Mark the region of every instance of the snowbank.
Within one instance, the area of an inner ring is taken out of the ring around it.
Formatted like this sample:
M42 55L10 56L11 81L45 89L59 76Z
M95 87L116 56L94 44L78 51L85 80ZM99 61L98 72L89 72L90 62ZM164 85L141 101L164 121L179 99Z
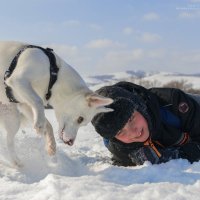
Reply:
M58 148L57 153L57 163L47 157L43 147L44 143L42 138L36 135L33 129L20 130L16 138L16 150L25 167L19 169L11 168L7 159L7 152L5 142L5 136L2 130L0 134L0 199L3 200L58 200L120 200L128 199L133 200L154 200L167 199L165 200L190 199L195 200L200 199L199 195L200 187L200 162L191 165L185 160L177 160L171 161L165 164L157 165L152 165L146 162L143 166L133 167L119 167L110 165L110 154L103 145L101 138L96 134L91 124L80 129L75 145L72 147L67 146L60 141L56 134L57 126L54 114L52 110L47 110L46 112L49 119L54 126L56 139Z

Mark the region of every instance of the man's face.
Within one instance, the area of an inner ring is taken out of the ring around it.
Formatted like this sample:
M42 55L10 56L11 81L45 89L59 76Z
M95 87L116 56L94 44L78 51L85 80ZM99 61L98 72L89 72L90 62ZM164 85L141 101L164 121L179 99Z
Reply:
M142 114L136 111L134 111L134 112L125 125L116 135L115 138L125 143L139 142L143 142L147 140L149 136L150 135L147 121L143 116Z

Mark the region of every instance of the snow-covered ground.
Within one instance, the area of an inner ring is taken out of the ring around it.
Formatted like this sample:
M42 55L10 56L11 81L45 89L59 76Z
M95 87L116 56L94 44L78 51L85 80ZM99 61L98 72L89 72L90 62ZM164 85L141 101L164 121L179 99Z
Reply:
M16 150L25 167L18 169L12 167L7 159L6 136L3 130L0 130L0 200L119 200L129 199L132 200L158 200L162 199L169 200L200 200L200 161L191 165L185 160L174 160L164 164L156 165L152 165L146 162L143 166L131 167L122 167L112 166L110 162L110 154L104 146L101 138L95 131L91 123L80 129L75 144L71 147L64 144L59 139L57 135L57 124L53 110L46 110L46 114L54 129L57 145L57 161L51 159L45 154L43 138L37 135L33 129L27 128L19 131L16 137ZM101 76L98 80L95 78L86 79L91 83L91 89L96 89L105 84L105 78L108 79L107 83L125 78L127 73L120 73L112 76ZM154 74L144 77L153 80L153 77L163 81L165 76L169 79L173 80L174 76L169 76L164 73L159 74ZM194 78L188 77L198 89L200 84L200 76L194 82Z
M46 155L43 147L44 143L43 139L37 135L32 129L25 129L17 134L16 141L16 150L21 160L24 164L24 168L16 169L11 167L7 159L7 152L5 142L5 136L2 130L0 136L0 200L6 200L70 200L122 200L127 199L134 200L157 200L164 199L168 200L189 199L195 200L200 199L199 195L200 187L200 162L191 164L184 160L175 160L165 164L157 165L152 165L146 162L143 166L131 167L122 167L112 166L109 159L110 155L104 146L101 139L95 132L91 124L80 129L75 145L71 147L63 144L56 135L57 147L57 163L49 159ZM47 110L46 115L53 125L56 133L57 125L53 110Z

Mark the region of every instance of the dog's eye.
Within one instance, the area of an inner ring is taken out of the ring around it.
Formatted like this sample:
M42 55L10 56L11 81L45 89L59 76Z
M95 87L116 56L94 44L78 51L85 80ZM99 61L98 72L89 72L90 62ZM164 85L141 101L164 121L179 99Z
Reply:
M84 118L81 116L77 119L77 123L80 124L83 122Z

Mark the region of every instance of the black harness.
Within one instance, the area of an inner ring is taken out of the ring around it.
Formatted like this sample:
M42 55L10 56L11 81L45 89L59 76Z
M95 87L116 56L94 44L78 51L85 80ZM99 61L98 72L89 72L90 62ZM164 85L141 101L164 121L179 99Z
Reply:
M51 96L51 90L53 86L57 79L57 76L59 69L56 64L56 59L54 54L52 53L53 49L47 48L45 49L41 47L32 45L26 45L18 52L12 61L8 69L5 73L4 77L4 81L6 92L6 94L10 102L19 103L15 98L13 95L12 90L12 88L8 86L5 82L7 78L9 78L12 74L17 64L19 56L20 56L22 52L26 50L28 48L37 48L41 50L46 54L49 59L50 65L50 79L48 87L48 91L46 95L45 94L46 100L49 100Z

